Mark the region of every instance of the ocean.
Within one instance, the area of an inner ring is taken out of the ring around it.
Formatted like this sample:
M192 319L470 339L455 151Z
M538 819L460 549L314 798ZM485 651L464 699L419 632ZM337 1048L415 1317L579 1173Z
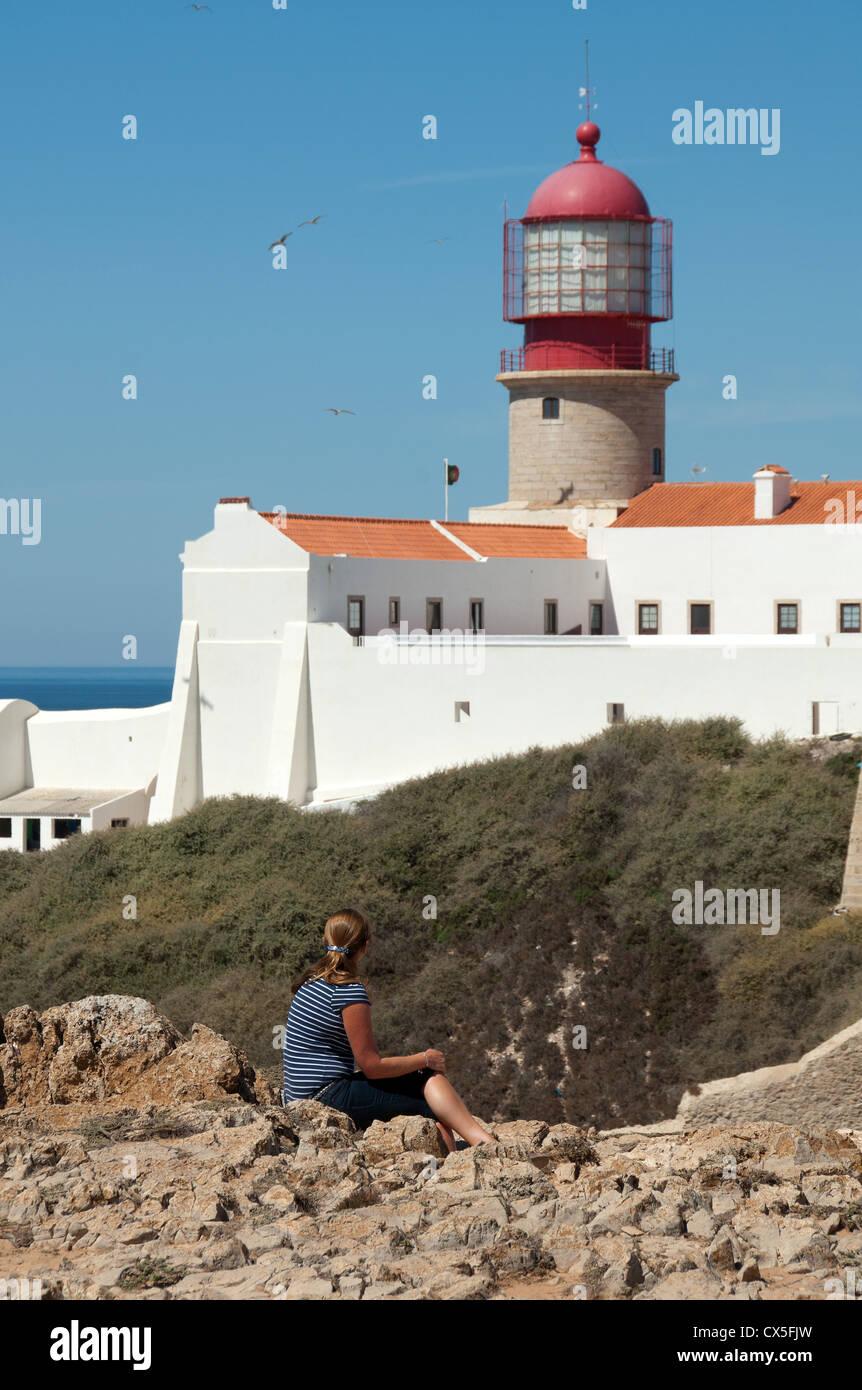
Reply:
M170 701L174 674L173 668L137 667L132 662L120 667L0 667L0 700L15 698L25 699L45 710L77 710L107 708L139 708Z

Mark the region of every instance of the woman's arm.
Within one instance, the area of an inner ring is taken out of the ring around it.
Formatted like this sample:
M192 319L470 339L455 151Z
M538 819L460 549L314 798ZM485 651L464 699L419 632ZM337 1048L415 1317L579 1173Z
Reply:
M445 1064L440 1053L432 1049L427 1053L421 1052L408 1056L381 1058L374 1038L370 1005L363 1003L355 1003L343 1007L342 1014L345 1029L357 1064L369 1079L393 1078L413 1072L430 1065L436 1070L445 1070ZM436 1064L442 1062L442 1067Z

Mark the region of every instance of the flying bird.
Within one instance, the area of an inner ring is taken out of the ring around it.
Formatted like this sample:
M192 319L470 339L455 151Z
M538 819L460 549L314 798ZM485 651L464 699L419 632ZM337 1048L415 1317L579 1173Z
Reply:
M450 235L442 238L433 239L425 244L441 244L446 240L452 239Z
M185 5L186 8L191 8L199 12L205 10L212 12L210 7L208 5L192 4L194 3Z
M326 412L332 413L337 416L342 413L347 413L353 415L356 413L350 410L333 408L325 408Z
M268 249L272 249L277 246L284 245L287 238L293 235L293 232L288 232L272 243L270 245Z
M301 227L307 225L315 225L327 215L317 215L316 217L301 222L298 226Z
M574 487L573 483L570 483L566 489L560 488L560 495L555 505L560 505L565 501L573 497Z
M694 475L707 472L708 470L706 466L696 465L692 467L692 474Z

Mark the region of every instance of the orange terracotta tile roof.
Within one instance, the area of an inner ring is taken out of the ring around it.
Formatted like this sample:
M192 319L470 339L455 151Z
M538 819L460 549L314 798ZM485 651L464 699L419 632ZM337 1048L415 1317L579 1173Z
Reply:
M323 555L347 554L355 557L376 558L405 558L423 560L446 560L470 562L470 558L454 541L438 532L427 520L410 520L271 513L259 513L263 518L273 524L296 544L308 552Z
M633 499L628 508L612 525L613 529L632 527L735 526L821 525L835 517L834 501L841 500L847 522L855 522L855 498L862 502L862 481L793 481L790 488L791 504L774 518L754 520L754 482L707 482L657 483Z
M586 541L567 530L565 526L450 522L443 523L450 532L483 556L519 558L586 558Z
M482 556L520 558L584 558L587 544L561 526L527 526L480 523L437 523L451 535L444 534L428 520L365 518L260 512L261 516L306 551L321 555L347 554L358 557L456 561L470 564L473 558L455 541L454 536Z

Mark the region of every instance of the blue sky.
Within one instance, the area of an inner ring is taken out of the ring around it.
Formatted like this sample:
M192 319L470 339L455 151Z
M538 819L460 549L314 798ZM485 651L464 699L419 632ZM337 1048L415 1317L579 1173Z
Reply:
M4 349L0 496L43 499L42 543L0 535L0 664L118 664L124 634L137 635L140 665L172 663L180 608L178 552L209 527L219 495L248 494L259 508L388 516L440 515L442 456L462 469L450 496L452 516L507 496L507 395L494 380L500 348L518 345L520 330L501 321L502 200L519 216L541 178L574 156L584 37L590 37L603 156L642 185L654 213L675 220L675 323L658 328L654 340L676 346L681 380L669 393L668 478L688 478L697 463L714 479L747 477L763 462L780 462L800 477L859 477L859 296L858 61L862 24L856 0L737 0L683 7L674 0L590 0L584 12L566 0L356 3L289 0L286 12L266 0L214 0L211 13L187 10L182 0L7 0L0 35L4 210L0 229ZM706 106L781 108L781 154L765 158L753 147L680 147L671 140L673 110ZM325 219L288 239L288 270L274 272L267 243L318 213ZM722 400L722 376L738 376L739 400ZM138 400L121 399L124 374L138 376ZM438 140L421 139L423 115L438 117ZM422 400L424 374L438 376L438 400ZM137 117L138 140L121 139L122 118ZM328 405L357 411L334 418Z

